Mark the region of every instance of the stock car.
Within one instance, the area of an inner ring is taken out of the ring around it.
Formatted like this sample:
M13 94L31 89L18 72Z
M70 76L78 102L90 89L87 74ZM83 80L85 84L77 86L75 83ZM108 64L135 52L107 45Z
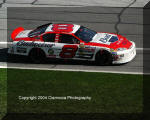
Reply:
M112 33L101 32L97 32L80 25L74 24L59 23L53 24L54 23L50 23L39 26L35 29L31 30L24 30L24 28L23 27L19 27L14 30L11 35L11 40L12 38L13 42L12 46L8 49L8 53L10 54L14 54L28 56L32 62L39 63L43 62L46 58L66 59L81 60L95 61L96 64L101 65L119 64L126 63L132 60L136 55L136 47L134 42L129 40L121 35L116 34Z

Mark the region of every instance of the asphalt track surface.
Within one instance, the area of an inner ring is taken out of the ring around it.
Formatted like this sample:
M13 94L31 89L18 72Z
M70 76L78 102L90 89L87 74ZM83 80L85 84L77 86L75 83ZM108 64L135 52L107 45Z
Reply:
M98 31L114 33L118 33L126 37L130 40L134 41L136 44L137 49L137 53L136 58L132 61L126 64L121 65L105 66L96 66L92 63L79 61L51 61L44 64L33 64L23 59L8 60L7 68L8 67L17 67L26 68L33 69L31 68L39 69L43 69L66 70L81 71L114 72L122 73L141 74L143 71L143 50L142 52L143 44L143 12L142 8L138 8L134 7L135 8L109 7L104 7L92 6L90 7L54 7L32 8L27 8L23 7L17 8L7 8L7 18L8 18L7 22L8 34L7 33L8 38L8 42L11 42L10 35L13 29L20 26L24 27L26 29L33 29L39 25L44 24L49 22L58 23L74 23L78 24L83 25L94 30ZM5 66L6 62L7 62L6 55L6 50L3 44L0 44L0 57L0 61L1 65L0 66Z

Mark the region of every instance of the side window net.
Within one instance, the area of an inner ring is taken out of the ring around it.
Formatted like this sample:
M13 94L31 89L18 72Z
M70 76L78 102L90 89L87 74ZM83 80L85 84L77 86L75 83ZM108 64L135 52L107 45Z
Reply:
M64 43L71 44L75 44L79 43L79 40L78 40L74 37L70 35L64 34L60 34L59 39L59 43Z
M55 34L51 33L53 34L49 33L44 35L43 34L43 38L44 42L55 42Z

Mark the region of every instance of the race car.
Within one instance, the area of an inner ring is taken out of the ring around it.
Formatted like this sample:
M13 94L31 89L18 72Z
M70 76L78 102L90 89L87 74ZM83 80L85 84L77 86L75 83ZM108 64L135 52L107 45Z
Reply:
M16 28L11 34L11 38L13 42L12 46L8 49L8 53L10 54L14 54L28 56L32 62L39 63L43 62L46 58L67 59L80 60L95 61L96 64L101 65L119 64L126 63L132 60L136 55L136 47L134 42L129 40L123 36L112 33L101 32L97 32L86 27L79 25L75 24L57 23L56 24L52 23L48 23L40 26L33 30L24 30L24 28L20 27Z

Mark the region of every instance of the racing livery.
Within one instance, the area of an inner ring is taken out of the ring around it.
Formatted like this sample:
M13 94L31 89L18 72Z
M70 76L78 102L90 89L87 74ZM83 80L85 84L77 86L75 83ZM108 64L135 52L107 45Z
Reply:
M126 39L126 38L120 35L115 34L111 33L96 32L83 26L78 25L74 24L55 24L50 23L40 26L33 30L24 30L24 28L20 27L17 28L12 32L11 37L13 41L13 42L12 46L8 49L8 53L10 54L14 54L28 56L33 62L38 63L42 62L47 58L73 59L78 60L82 60L95 61L98 65L104 65L126 63L132 60L136 55L136 50L135 43Z

